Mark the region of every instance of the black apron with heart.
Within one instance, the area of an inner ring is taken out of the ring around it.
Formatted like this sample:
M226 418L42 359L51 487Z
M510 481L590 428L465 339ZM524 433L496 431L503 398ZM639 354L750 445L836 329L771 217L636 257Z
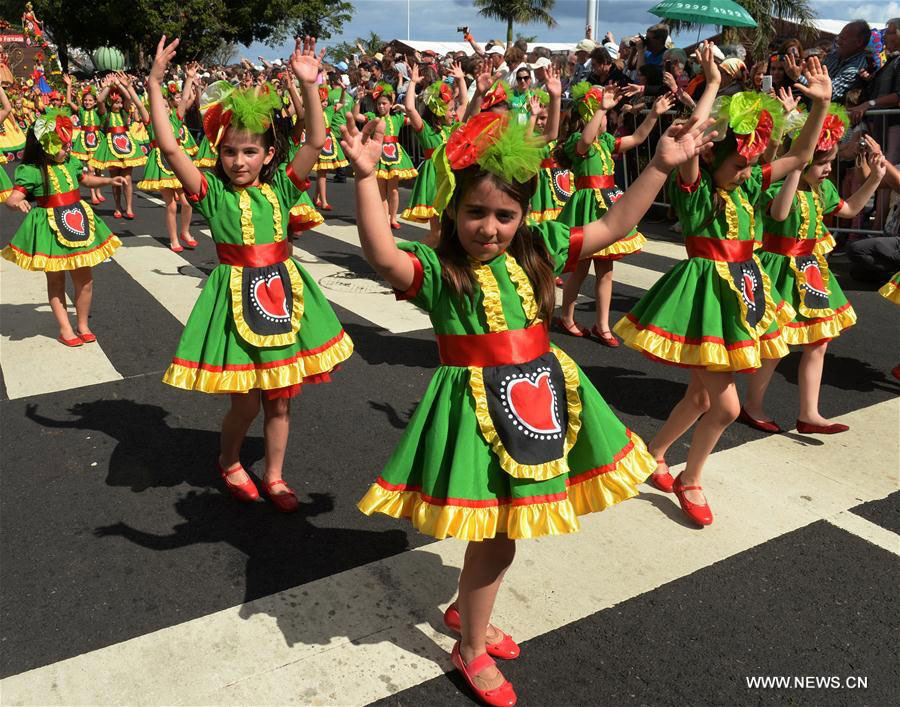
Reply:
M382 147L381 162L386 165L391 166L400 163L400 146L398 142L385 142Z
M329 159L335 157L335 148L334 141L330 133L326 135L325 143L319 155L319 158Z
M740 296L746 311L747 326L755 329L765 315L767 305L765 289L762 272L756 260L752 259L740 262L727 262L728 269L732 282Z
M482 368L488 410L495 428L507 452L516 463L527 465L545 464L563 457L568 420L568 410L564 375L558 359L549 352L525 364L494 366Z
M811 310L824 310L830 307L828 289L823 277L818 259L815 255L793 256L793 264L795 271L800 275L797 279L797 285L798 293L804 306Z
M564 206L572 195L573 191L573 182L571 173L569 170L558 167L552 167L547 170L549 174L551 183L553 198L559 206Z
M261 267L243 267L241 284L243 319L252 332L260 337L267 337L290 334L292 329L292 320L293 302L292 285L285 262Z
M89 150L95 150L98 144L97 131L91 131L83 130L82 134L82 138L84 146Z
M110 142L114 153L121 156L127 156L131 154L133 150L131 138L127 133L118 133L110 135Z
M88 244L93 240L92 213L88 212L89 207L79 201L68 205L53 207L51 223L58 241L64 246L78 248Z
M601 194L603 199L604 205L607 209L611 208L613 204L621 198L625 194L622 190L616 186L609 188L600 188L599 191Z

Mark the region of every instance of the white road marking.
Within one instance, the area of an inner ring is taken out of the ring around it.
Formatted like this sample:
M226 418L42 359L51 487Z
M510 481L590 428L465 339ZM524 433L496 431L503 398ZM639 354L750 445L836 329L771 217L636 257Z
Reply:
M878 525L848 510L840 512L833 516L827 518L828 522L838 527L862 538L896 555L900 555L900 535Z
M123 379L102 350L105 327L103 321L92 322L92 329L98 337L97 342L70 349L56 341L58 330L48 302L45 275L41 272L26 271L8 261L0 259L0 301L3 305L2 333L0 337L0 361L8 397L14 399ZM69 306L71 324L76 325L74 306Z
M452 600L466 543L448 539L124 642L0 680L4 704L148 704L201 705L366 704L440 675L451 668L447 654L454 640L440 625L440 610ZM897 489L898 416L900 400L894 399L840 417L852 430L820 446L806 445L799 436L773 435L712 455L703 483L716 517L714 525L700 531L673 521L667 513L679 514L674 497L642 486L643 494L610 511L585 517L580 534L519 542L517 557L498 600L493 621L521 641L552 631L811 523L832 518L862 502L881 498Z

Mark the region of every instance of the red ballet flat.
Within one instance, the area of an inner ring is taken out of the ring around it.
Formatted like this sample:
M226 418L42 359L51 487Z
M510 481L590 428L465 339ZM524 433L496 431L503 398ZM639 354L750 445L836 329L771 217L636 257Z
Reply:
M135 219L135 214L132 212L126 212L124 216L126 220L131 220Z
M106 198L101 194L97 197L99 202L101 202L101 203L106 201Z
M186 247L193 249L198 245L198 242L189 235L188 236L180 235L179 237Z
M832 423L828 425L816 425L796 419L796 428L799 433L808 434L835 434L844 432L849 430L849 426L841 423Z
M123 218L123 215L121 211L117 210L115 210L113 214L113 218L119 219Z
M668 467L663 459L656 459L658 471L660 465L665 465L665 471L662 473L657 473L656 471L647 478L647 482L655 488L666 493L670 493L673 491L674 479L669 471Z
M97 338L93 333L86 333L76 332L77 336L85 343L91 343L96 342Z
M296 511L299 507L299 502L294 492L286 483L283 479L279 479L272 482L264 482L264 489L266 494L279 511L287 513ZM283 485L286 490L284 493L273 493L272 488L279 485Z
M499 629L497 629L502 634L503 638L499 641L492 643L486 645L487 653L493 657L508 660L514 659L520 655L520 648L510 636ZM445 626L456 633L460 633L461 623L458 609L455 603L449 606L444 614L444 622Z
M900 365L896 365L891 371L892 376L897 379L900 379Z
M755 429L770 433L779 433L783 431L778 424L773 421L766 421L758 420L749 415L742 406L737 420Z
M333 210L333 207L329 204L325 204L320 207L322 211L329 211L329 212Z
M220 461L218 461L218 467L222 478L225 483L228 490L234 498L242 502L254 502L259 500L259 491L248 474L246 480L241 483L235 483L227 479L228 475L239 469L223 469ZM239 464L238 468L243 471L243 467Z
M174 252L177 253L183 252L184 248L184 247L179 244L172 245L170 242L169 247L169 249Z
M561 329L566 333L574 337L582 338L588 335L589 331L576 322L571 325L566 324L561 317L553 317L553 325Z
M473 678L495 664L494 660L486 653L479 656L467 664L463 660L459 651L459 641L454 646L451 653L451 661L463 676L471 689L483 703L495 707L511 707L516 704L518 699L511 683L507 679L500 687L489 690L482 690L475 685Z
M691 502L686 499L684 492L690 490L698 490L702 491L702 487L698 485L684 486L681 483L681 474L674 480L673 487L673 491L678 499L681 506L682 511L687 518L696 524L702 526L710 525L713 521L713 516L710 508L708 504L699 505Z
M590 333L597 338L600 343L611 348L617 348L620 344L619 340L613 335L611 331L605 332L600 331L596 325L591 328Z
M69 339L65 339L61 336L57 338L59 342L68 347L78 347L83 346L84 342L81 337L76 335L74 338Z
M399 230L401 227L402 226L398 223L391 223L390 225L391 229L395 230Z
M101 201L99 198L93 197L91 199L91 204L94 205L98 205L102 202Z

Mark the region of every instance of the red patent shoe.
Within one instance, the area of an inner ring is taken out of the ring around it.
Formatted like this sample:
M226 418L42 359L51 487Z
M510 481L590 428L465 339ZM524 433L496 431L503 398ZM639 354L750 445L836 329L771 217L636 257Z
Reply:
M178 253L183 252L184 248L184 247L177 243L173 245L173 244L169 243L169 249L173 252Z
M100 199L96 197L92 197L90 201L92 205L98 205L102 203Z
M199 243L194 239L189 235L180 235L179 237L181 241L187 247L191 249L195 248Z
M264 482L264 489L266 494L279 511L288 513L296 511L299 507L299 502L294 492L286 483L282 478L271 482ZM273 493L272 489L280 485L284 486L285 491L282 493Z
M518 657L520 653L520 648L511 637L499 629L496 630L504 637L499 641L485 645L487 653L493 657L508 660ZM461 622L458 609L455 603L449 606L444 614L444 622L445 626L456 633L460 633Z
M577 338L582 338L588 335L589 331L576 322L569 326L561 317L553 317L553 325L561 329L566 333Z
M130 220L131 220L135 219L135 215L134 213L129 211L124 214L125 219Z
M674 479L671 475L664 459L656 459L657 465L656 471L648 477L646 481L655 488L666 493L670 493L673 491ZM660 473L659 469L661 465L665 466L665 471Z
M599 340L600 343L612 348L618 347L620 344L619 340L613 335L611 331L603 332L598 329L599 328L595 326L591 328L590 333Z
M471 689L483 703L495 707L511 707L517 703L517 697L511 683L507 680L497 688L487 690L482 690L475 685L473 678L485 670L495 665L494 660L486 653L477 657L467 664L463 660L459 651L459 641L454 646L451 653L451 661L463 676Z
M58 337L57 340L64 345L68 347L78 347L83 346L84 342L81 337L76 335L75 337L70 339L66 339L61 336Z
M892 376L897 379L900 380L900 365L896 365L891 371Z
M91 343L96 342L97 338L93 333L87 333L75 332L78 338L85 343Z
M246 472L240 464L235 468L225 470L219 460L218 465L220 474L225 483L228 490L234 498L242 502L254 502L259 500L259 493L257 488L248 474L246 480L240 483L236 483L229 480L228 476L235 471L241 470Z
M122 212L117 209L117 210L114 211L113 216L114 218L119 219L123 218L123 216Z
M849 426L841 423L833 423L826 425L817 425L796 419L796 428L799 433L808 434L835 434L844 432L849 430Z
M333 207L329 204L325 204L319 207L323 211L329 212L333 210Z
M773 421L766 421L758 420L749 415L742 406L737 420L753 428L764 432L773 433L779 433L783 431L778 424Z
M684 514L687 518L698 525L703 526L710 525L713 521L713 516L708 503L702 505L693 503L687 500L684 493L685 491L694 490L702 491L702 487L698 485L684 486L681 483L681 475L674 480L673 490L678 499Z
M390 228L394 230L399 230L401 227L402 226L398 223L393 223L393 221L390 225Z
M106 201L106 198L101 194L99 194L97 198L100 203L101 201L101 203Z

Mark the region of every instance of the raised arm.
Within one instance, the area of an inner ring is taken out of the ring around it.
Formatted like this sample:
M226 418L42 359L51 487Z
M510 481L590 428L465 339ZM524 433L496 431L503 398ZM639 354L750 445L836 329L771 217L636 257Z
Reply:
M794 170L785 177L781 188L769 206L769 214L775 221L782 222L787 219L790 212L800 179L801 174L801 170Z
M559 72L552 65L545 68L545 86L550 98L548 109L548 116L544 132L544 136L548 142L557 139L559 131L561 108L561 101L562 87Z
M102 82L100 91L97 98L97 108L99 116L103 116L107 113L106 106L106 102L111 86L110 76L108 75Z
M122 86L134 105L135 105L140 117L141 121L146 125L150 123L150 115L143 103L138 96L131 81L126 78Z
M416 96L418 84L422 81L422 77L419 72L417 64L413 64L410 71L410 82L404 98L404 106L406 110L406 115L413 130L418 133L423 130L424 124L421 116L416 108Z
M180 147L170 123L168 105L162 94L161 87L169 64L174 57L179 42L177 38L166 46L166 36L163 34L158 44L154 61L148 79L147 88L150 100L150 117L159 148L188 194L199 194L202 186L202 175L191 159Z
M285 80L290 98L296 118L291 130L291 136L297 142L299 142L299 138L305 126L305 109L302 98L296 88L293 75L288 75Z
M821 66L818 57L811 57L807 62L807 67L803 75L807 84L795 83L794 89L801 92L812 101L808 117L802 129L786 155L771 162L771 181L777 181L791 171L804 168L813 157L820 132L827 114L832 92L831 81L826 68Z
M589 151L592 145L601 131L601 126L605 131L607 111L616 105L618 101L618 92L611 89L603 89L603 95L600 106L594 113L582 132L580 137L576 145L576 152L580 155L586 155Z
M868 152L867 159L870 173L860 188L844 201L840 208L832 213L839 218L849 219L855 217L864 207L876 190L884 177L887 170L886 157L882 153Z
M409 257L397 247L382 205L380 192L374 170L380 158L384 134L384 120L374 120L367 123L361 131L352 121L341 127L341 145L354 170L357 211L356 215L361 245L366 259L373 269L395 289L405 291L411 287L414 279L414 268Z
M72 79L68 74L64 74L61 76L66 87L65 98L66 103L74 113L77 113L80 107L76 103L72 101ZM4 116L0 118L0 123L6 118ZM0 90L2 90L2 86L0 86Z
M486 56L485 51L476 41L471 33L469 32L466 26L464 34L464 38L470 45L475 53L479 56L483 58Z
M454 62L451 68L451 74L455 80L454 85L457 95L456 119L461 120L466 113L469 100L465 74L459 62Z
M296 153L291 164L294 174L300 179L305 179L318 159L320 153L325 144L326 136L325 122L316 82L321 68L321 63L325 53L325 49L316 55L316 39L308 36L304 38L297 37L295 44L295 49L290 58L291 69L299 81L305 112L306 139L303 145Z
M181 98L177 107L177 115L180 120L184 120L186 113L189 108L192 101L192 90L196 80L198 68L197 62L193 62L185 68L185 78L181 93Z
M694 56L700 63L703 69L706 81L704 92L696 103L692 116L697 122L702 123L706 122L709 116L721 83L721 76L713 54L714 43L703 42L698 48ZM679 166L679 175L682 183L688 185L694 184L698 178L700 173L699 154Z
M622 137L619 142L618 152L625 152L636 147L644 142L650 134L654 126L662 115L674 106L674 97L669 92L658 97L646 117L632 134Z
M654 157L638 178L604 216L584 227L582 247L580 257L585 258L626 236L644 215L663 186L670 171L686 161L695 158L704 145L712 139L715 133L704 135L704 131L713 121L699 122L693 118L685 124L670 126L660 139Z

